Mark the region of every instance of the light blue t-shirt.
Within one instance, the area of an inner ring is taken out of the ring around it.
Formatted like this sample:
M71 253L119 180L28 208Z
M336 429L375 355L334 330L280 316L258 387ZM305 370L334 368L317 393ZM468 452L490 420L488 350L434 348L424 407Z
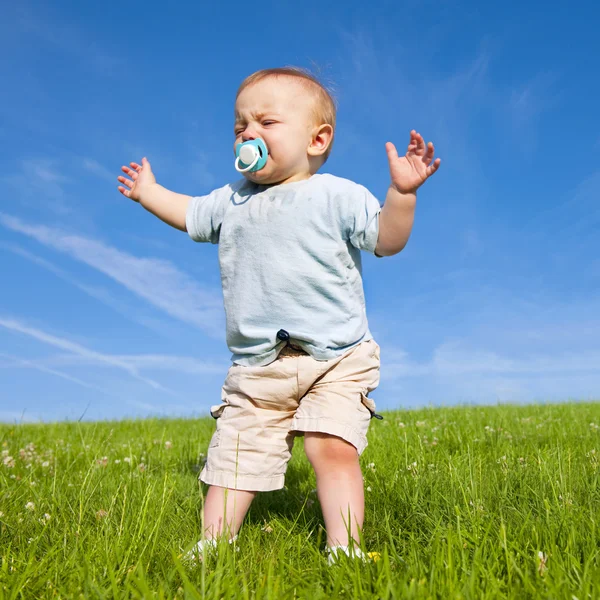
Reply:
M378 236L380 203L366 188L351 181L327 174L315 174L310 179L270 187L257 185L244 179L191 200L186 217L186 228L193 241L219 243L219 259L226 318L226 338L233 362L245 366L262 366L274 361L286 342L277 339L277 332L282 329L290 334L290 342L301 347L317 360L328 360L343 354L350 347L372 338L367 320L361 269L361 249L374 254Z

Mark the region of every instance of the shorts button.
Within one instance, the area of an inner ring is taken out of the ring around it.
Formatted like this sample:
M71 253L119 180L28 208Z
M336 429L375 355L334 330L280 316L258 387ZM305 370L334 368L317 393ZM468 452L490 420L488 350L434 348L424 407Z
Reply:
M282 329L280 329L277 333L277 338L282 341L287 341L290 339L290 335L289 334L286 330Z

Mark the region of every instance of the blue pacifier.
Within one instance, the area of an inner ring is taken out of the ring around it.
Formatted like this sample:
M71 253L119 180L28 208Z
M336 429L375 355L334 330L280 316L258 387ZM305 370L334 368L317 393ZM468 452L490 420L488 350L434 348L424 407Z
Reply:
M265 143L262 139L259 138L238 144L235 149L236 156L235 163L236 170L241 173L258 171L266 165L268 158L268 151Z

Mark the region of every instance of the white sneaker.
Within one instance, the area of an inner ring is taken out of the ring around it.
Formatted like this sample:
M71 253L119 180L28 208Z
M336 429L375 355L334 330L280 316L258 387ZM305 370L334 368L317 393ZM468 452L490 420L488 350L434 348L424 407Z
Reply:
M338 545L338 546L327 547L328 560L328 564L332 565L338 562L340 558L344 556L346 557L359 559L363 562L367 561L368 557L361 549L353 546L348 546Z
M191 550L182 556L182 561L188 563L198 563L203 561L209 553L214 553L217 549L218 540L216 538L199 540ZM229 545L236 541L238 536L237 535L229 540ZM236 551L239 551L239 547L236 546Z

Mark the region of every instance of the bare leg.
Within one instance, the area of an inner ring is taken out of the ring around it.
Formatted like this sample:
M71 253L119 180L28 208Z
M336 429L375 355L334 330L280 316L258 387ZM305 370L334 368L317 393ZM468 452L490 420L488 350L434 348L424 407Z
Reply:
M216 486L210 486L204 504L204 538L209 539L217 538L224 535L229 539L236 535L251 504L258 492L254 491L234 490Z
M317 482L317 493L321 505L327 532L327 543L329 547L340 545L346 546L352 545L352 540L359 544L359 532L362 528L364 520L364 490L363 479L356 448L341 438L327 434L306 432L304 444L305 452L315 471Z

